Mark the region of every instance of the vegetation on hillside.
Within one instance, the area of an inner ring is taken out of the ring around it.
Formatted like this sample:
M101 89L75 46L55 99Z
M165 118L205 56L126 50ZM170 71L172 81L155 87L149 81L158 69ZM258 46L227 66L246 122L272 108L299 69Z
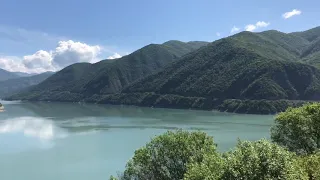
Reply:
M293 109L291 108L278 116L272 132L289 138L279 141L272 135L273 143L265 139L251 142L249 141L239 141L235 148L223 153L217 152L216 145L211 137L202 132L171 131L153 138L147 145L135 151L133 158L128 161L125 171L116 177L111 176L110 180L134 180L160 179L209 180L236 180L240 179L253 180L270 180L274 179L285 180L318 180L320 177L319 171L320 165L320 160L319 147L303 155L299 153L301 148L306 151L310 148L306 146L294 146L298 149L291 149L292 140L287 133L292 133L293 135L302 129L308 129L315 123L319 124L320 120L317 114L319 110L320 104L308 104L301 108ZM313 139L315 135L320 134L320 128L315 128L309 133L299 133L298 139ZM287 128L283 129L279 128L279 121ZM293 116L298 116L297 120L291 120Z
M202 42L193 42L185 43L178 41L169 41L161 45L149 45L129 55L116 60L109 61L102 61L94 65L84 63L71 65L32 89L14 96L8 99L67 101L83 101L100 103L123 104L174 108L217 109L222 111L246 113L259 113L268 114L283 111L289 106L297 106L309 101L315 101L320 100L320 70L315 67L320 63L319 28L315 28L308 31L288 34L272 30L259 33L243 32L221 39L209 44Z
M64 94L78 94L77 97L89 96L95 94L110 94L118 92L125 86L134 81L155 72L173 61L177 60L181 56L201 47L207 44L206 42L191 42L187 43L176 41L170 41L160 45L156 44L151 44L136 51L131 54L115 60L104 60L94 64L84 63L79 63L66 67L35 87L14 97L17 99L40 100L45 99L49 99L57 101L66 101L71 98L63 99L61 96L65 97Z

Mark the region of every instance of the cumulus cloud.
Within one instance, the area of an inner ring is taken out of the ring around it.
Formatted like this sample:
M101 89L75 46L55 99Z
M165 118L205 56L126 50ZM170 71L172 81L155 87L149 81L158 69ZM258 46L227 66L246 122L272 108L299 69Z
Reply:
M53 65L59 67L57 68L61 68L78 62L96 62L97 55L101 52L101 50L100 46L91 46L84 43L79 42L75 42L71 40L67 41L60 41L57 46L55 50L51 52Z
M263 21L258 21L256 24L257 27L265 27L269 26L270 23L267 23Z
M27 55L22 58L14 57L0 57L0 67L9 71L16 71L32 73L39 73L47 71L54 71L59 70L69 65L79 62L87 62L91 63L99 61L97 56L101 53L102 48L96 45L94 46L79 42L75 42L71 40L66 41L59 41L55 49L51 51L40 50L35 53L31 55Z
M117 59L122 57L120 54L116 53L114 53L114 54L108 57L107 59Z
M216 36L220 37L222 35L218 32L217 31Z
M1 57L0 58L0 67L5 70L14 72L18 71L22 72L26 72L27 68L21 63L21 59L17 57L9 56L3 56Z
M41 51L37 51L35 54L29 55L23 57L22 64L28 69L36 69L40 71L54 71L55 69L52 64L52 54L46 51L40 50Z
M294 9L292 11L284 13L282 16L285 20L286 19L293 17L292 16L300 15L302 12L300 10Z
M237 33L236 32L240 31L240 28L239 28L235 26L233 26L233 28L231 30L231 34L233 33Z
M245 27L246 32L247 31L254 31L257 27L255 25L251 24L247 25Z
M245 30L248 31L252 31L250 32L257 30L257 29L266 27L270 25L270 24L269 22L259 21L255 24L249 24L245 26Z

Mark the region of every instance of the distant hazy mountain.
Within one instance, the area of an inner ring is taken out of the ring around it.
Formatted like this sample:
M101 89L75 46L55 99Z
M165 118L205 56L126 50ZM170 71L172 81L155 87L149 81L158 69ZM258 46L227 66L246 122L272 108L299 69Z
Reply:
M2 81L15 78L20 77L16 74L11 72L1 69L0 70L0 81Z
M37 73L31 73L17 72L12 72L15 74L19 76L20 77L27 77L37 75Z
M136 51L131 54L115 60L105 60L95 64L83 63L78 63L67 67L58 72L43 82L24 93L14 96L19 99L49 100L73 101L95 94L106 94L117 93L121 91L121 89L134 81L156 72L168 64L176 60L186 54L208 44L207 42L196 41L192 42L169 41L163 44L150 44Z
M21 77L13 79L6 80L4 81L0 81L0 98L6 97L7 96L12 95L31 86L39 84L41 82L49 77L53 74L55 74L52 72L48 72L28 77Z

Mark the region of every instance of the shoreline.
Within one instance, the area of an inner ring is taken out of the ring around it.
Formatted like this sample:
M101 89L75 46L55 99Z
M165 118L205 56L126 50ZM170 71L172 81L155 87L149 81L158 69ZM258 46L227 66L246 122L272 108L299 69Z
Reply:
M240 114L272 115L285 111L289 107L298 107L312 101L300 100L288 100L284 99L274 100L267 100L263 99L259 100L239 99L220 99L200 97L188 97L170 94L163 95L154 93L127 93L103 95L95 95L88 97L83 97L82 95L68 92L64 92L68 98L64 98L60 96L56 98L46 98L45 96L29 97L29 99L23 99L19 101L40 102L60 102L79 103L98 104L119 105L123 105L143 107L159 108L199 110L212 111L216 111ZM10 101L18 100L18 98L12 97L3 100ZM51 96L58 92L50 92Z

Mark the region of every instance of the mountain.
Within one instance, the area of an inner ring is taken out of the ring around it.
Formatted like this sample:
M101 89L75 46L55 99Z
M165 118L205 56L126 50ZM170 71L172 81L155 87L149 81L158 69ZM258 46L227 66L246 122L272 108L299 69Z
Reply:
M296 32L290 33L290 34L301 37L309 41L310 42L314 41L315 40L320 37L320 26L318 27L317 27L304 31L300 32Z
M280 99L303 99L305 100L318 99L317 93L320 92L320 71L314 67L299 62L281 61L266 58L259 54L254 52L242 43L240 43L234 38L229 39L223 39L207 46L206 48L190 54L186 56L169 67L159 72L133 84L123 90L124 93L139 92L153 92L161 94L175 94L190 97L209 97L227 99L267 99L271 100Z
M186 54L208 44L209 43L197 41L185 43L178 41L169 41L163 44L150 44L128 55L118 59L112 60L104 60L94 64L84 63L79 63L66 67L38 85L23 93L21 93L13 97L16 99L39 100L64 101L75 101L94 94L108 94L120 92L122 88L136 80L142 78L155 72Z
M306 31L300 32L290 33L293 35L304 38L305 39L309 42L309 45L305 47L303 52L301 54L302 61L320 68L320 27L316 27Z
M10 98L12 99L69 101L82 101L115 104L124 104L144 106L205 109L209 110L216 109L223 111L246 113L259 113L268 114L285 110L289 106L297 106L308 101L320 101L320 70L316 67L319 61L319 41L320 34L319 27L310 30L294 33L285 33L273 30L258 33L244 32L215 41L209 44L202 44L198 42L182 43L178 41L169 41L161 45L150 45L120 59L111 61L103 61L94 65L88 64L77 64L66 68L29 91ZM198 49L190 47L194 45L203 47Z
M8 80L9 79L18 78L19 76L14 73L7 71L3 69L0 69L0 81Z
M49 77L53 74L55 74L52 72L48 72L28 77L23 77L12 79L7 80L3 81L0 81L0 98L2 98L17 93L22 90L31 86L39 84L41 82Z
M94 96L87 101L117 104L128 104L148 106L183 108L218 109L224 111L247 113L273 113L284 110L286 107L298 105L305 101L309 101L320 100L320 70L313 66L309 65L303 61L302 55L314 44L304 37L300 37L293 34L287 34L276 31L268 31L260 33L242 32L233 36L216 41L210 44L205 47L193 52L172 63L172 65L154 74L133 83L122 90L121 94L102 96Z
M37 75L36 73L31 73L17 72L12 72L15 74L20 77L27 77Z

